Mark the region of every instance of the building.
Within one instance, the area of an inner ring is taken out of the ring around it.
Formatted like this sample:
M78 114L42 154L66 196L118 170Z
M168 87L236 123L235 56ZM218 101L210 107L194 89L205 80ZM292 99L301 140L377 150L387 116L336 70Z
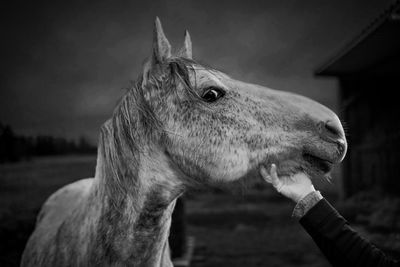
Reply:
M362 190L377 188L388 194L400 195L400 1L396 1L382 14L377 18L356 38L338 54L317 70L315 75L322 76L334 76L339 79L340 91L340 115L346 129L349 142L349 150L343 165L343 177L342 188L344 197L350 196Z

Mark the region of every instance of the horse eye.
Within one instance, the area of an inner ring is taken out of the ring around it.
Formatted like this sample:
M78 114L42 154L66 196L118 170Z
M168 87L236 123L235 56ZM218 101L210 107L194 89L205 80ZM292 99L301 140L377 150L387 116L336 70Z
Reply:
M215 87L210 87L206 89L202 96L203 99L207 102L213 102L217 100L225 95L225 93L222 89Z

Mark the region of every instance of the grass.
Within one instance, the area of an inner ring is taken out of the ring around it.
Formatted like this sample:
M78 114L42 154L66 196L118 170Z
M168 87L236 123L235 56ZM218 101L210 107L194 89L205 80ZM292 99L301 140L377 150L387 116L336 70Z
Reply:
M28 162L0 165L0 262L0 266L19 266L20 258L26 242L34 227L36 215L44 201L55 191L62 186L82 178L94 176L95 166L95 156L81 156L77 157L71 156L69 157L38 158Z
M216 191L206 191L191 193L186 196L186 214L189 234L196 238L194 267L237 266L316 266L320 267L329 266L310 238L296 221L290 218L293 204L268 188L261 187L256 190L250 190L245 194L233 194ZM0 165L0 266L18 266L26 241L33 229L36 215L41 206L48 196L62 186L78 179L94 176L95 166L95 157L71 157L42 158L16 164Z

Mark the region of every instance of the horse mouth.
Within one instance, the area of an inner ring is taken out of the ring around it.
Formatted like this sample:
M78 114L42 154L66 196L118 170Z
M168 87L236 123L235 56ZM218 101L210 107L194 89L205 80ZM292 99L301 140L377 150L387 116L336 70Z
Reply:
M319 170L324 173L328 173L333 169L334 163L331 161L317 156L309 153L304 153L303 156L304 160L310 164L313 167Z

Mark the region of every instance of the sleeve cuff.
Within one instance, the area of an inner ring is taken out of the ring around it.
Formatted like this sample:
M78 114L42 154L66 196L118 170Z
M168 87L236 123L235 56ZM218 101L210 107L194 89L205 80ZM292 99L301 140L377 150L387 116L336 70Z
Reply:
M314 191L310 193L309 193L298 202L295 207L292 214L292 217L299 219L301 218L313 207L323 198L320 192L318 191Z

